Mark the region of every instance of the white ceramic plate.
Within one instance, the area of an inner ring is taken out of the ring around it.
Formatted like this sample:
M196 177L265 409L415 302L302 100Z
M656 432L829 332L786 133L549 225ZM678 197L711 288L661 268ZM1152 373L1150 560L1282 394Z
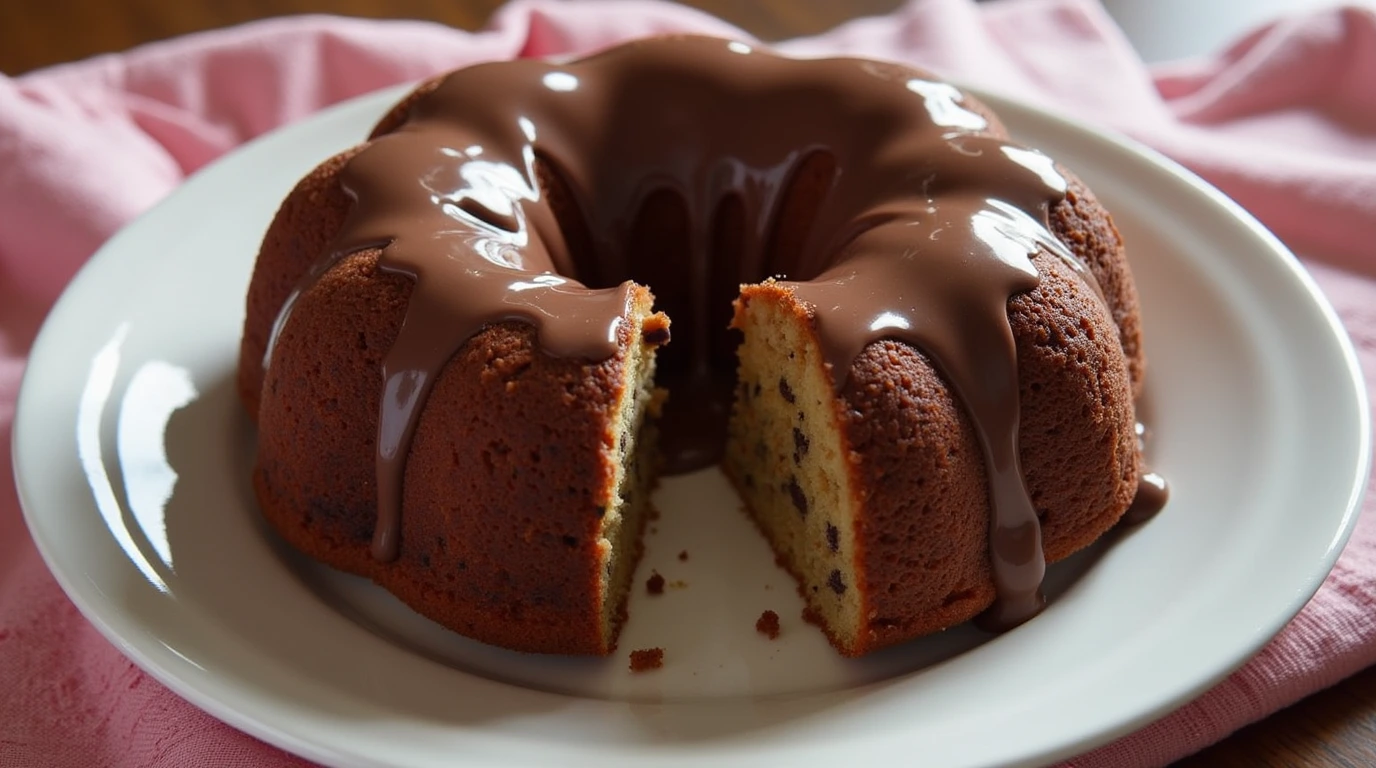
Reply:
M438 630L368 584L300 561L270 535L258 518L247 481L253 436L232 392L244 293L258 239L282 195L318 160L355 142L401 91L392 90L357 100L260 140L207 169L110 242L79 275L55 308L33 349L14 430L16 472L28 523L51 569L83 613L130 657L180 694L231 724L291 751L331 764L433 766L760 764L819 765L923 762L927 766L1033 765L1072 755L1143 725L1206 689L1262 646L1316 591L1351 529L1369 461L1366 406L1355 358L1333 314L1291 255L1247 215L1207 186L1150 152L1002 99L989 98L1017 136L1078 170L1111 208L1130 243L1146 314L1156 466L1172 481L1174 498L1161 516L1053 569L1049 611L1016 631L994 638L963 628L855 662L840 660L801 618L799 600L715 471L667 482L658 499L664 512L638 579L657 569L672 582L661 598L636 590L619 654L606 660L529 657L488 648ZM639 676L626 670L631 648L664 646L666 668ZM781 614L784 634L773 643L753 630L764 608Z

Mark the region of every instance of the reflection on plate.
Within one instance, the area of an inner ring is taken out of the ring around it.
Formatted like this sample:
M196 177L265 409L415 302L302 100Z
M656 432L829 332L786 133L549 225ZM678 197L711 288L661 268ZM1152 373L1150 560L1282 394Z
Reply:
M16 471L29 525L52 570L83 612L132 658L185 697L231 724L307 757L339 765L536 765L659 765L691 762L827 764L922 758L933 767L1038 764L1081 751L1141 725L1196 694L1254 653L1318 588L1351 528L1368 461L1365 404L1353 355L1332 314L1284 248L1234 206L1166 161L1087 129L990 96L1017 138L1063 160L1097 190L1127 238L1145 305L1156 464L1173 482L1173 503L1148 526L1120 531L1051 572L1052 606L1034 622L996 638L963 627L858 661L842 660L800 616L801 603L719 474L712 470L666 481L656 501L665 513L650 536L640 578L657 569L672 587L658 599L636 589L619 654L608 660L531 657L481 646L440 630L367 583L302 561L269 534L257 514L247 480L253 438L232 387L244 291L260 235L282 195L315 161L354 142L401 92L393 90L360 99L254 143L205 171L104 247L66 292L34 347L15 426ZM652 674L629 674L626 653L650 645L666 648L666 667ZM754 632L754 621L767 608L781 615L784 634L773 642Z

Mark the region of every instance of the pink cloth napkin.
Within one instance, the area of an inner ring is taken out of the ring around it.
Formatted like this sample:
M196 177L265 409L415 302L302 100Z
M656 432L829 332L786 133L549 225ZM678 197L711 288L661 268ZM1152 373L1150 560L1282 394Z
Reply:
M724 23L678 6L643 0L567 3L521 0L503 8L487 31L470 34L427 24L314 17L281 19L172 41L13 78L0 77L0 442L0 464L8 465L14 403L28 348L44 312L77 268L115 231L171 191L191 172L250 138L344 98L480 60L583 51L635 36L673 30L741 34ZM1252 211L1308 262L1356 342L1367 379L1376 383L1376 93L1376 15L1346 8L1281 21L1256 31L1215 56L1148 69L1093 0L1014 0L978 6L969 0L916 0L887 17L859 20L826 34L781 45L789 52L857 54L912 62L1127 132L1190 166ZM134 666L82 619L45 569L22 523L9 471L0 471L0 766L285 766L304 762L227 727L176 696ZM1256 658L1194 702L1138 732L1072 761L1079 768L1163 765L1376 662L1376 517L1365 514L1341 559L1315 598Z

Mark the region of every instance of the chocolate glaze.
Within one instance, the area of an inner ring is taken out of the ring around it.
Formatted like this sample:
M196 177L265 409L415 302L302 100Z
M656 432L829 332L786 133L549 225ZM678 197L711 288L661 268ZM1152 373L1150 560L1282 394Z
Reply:
M1139 453L1143 458L1143 465L1140 471L1137 489L1133 500L1119 522L1123 525L1134 525L1142 523L1154 517L1163 508L1169 499L1169 486L1164 477L1148 468L1145 461L1150 457L1149 445L1152 439L1151 431L1144 421L1139 420L1135 425ZM1136 409L1139 419L1143 418L1143 414L1150 411L1150 399L1143 396L1136 404Z
M1137 491L1131 504L1122 519L1125 524L1132 525L1144 522L1154 517L1165 505L1169 498L1169 487L1164 477L1155 472L1144 471L1140 476Z
M1089 273L1047 229L1048 209L1065 197L1065 182L1045 156L992 136L985 116L966 106L961 92L907 67L855 59L788 60L737 43L704 38L664 38L628 44L570 64L523 61L479 65L453 73L414 106L408 120L349 161L341 182L356 202L330 254L311 273L317 277L348 252L383 246L380 268L416 278L401 335L385 359L377 454L378 516L372 553L384 561L397 556L405 456L425 395L448 359L485 324L506 320L530 322L548 354L603 360L615 355L631 279L658 288L661 307L674 319L676 344L660 359L671 386L670 404L688 407L665 418L719 442L724 431L700 416L713 409L724 419L719 373L735 368L727 322L738 285L778 275L813 309L822 349L839 391L854 358L868 343L892 337L926 350L962 399L981 443L989 478L992 511L990 549L998 598L985 623L1011 627L1040 611L1043 563L1040 527L1018 463L1018 364L1005 309L1009 298L1039 284L1030 255L1047 250L1069 263L1098 291ZM825 192L804 235L783 248L774 226L795 173L820 157L827 174ZM716 462L718 447L668 436L683 469ZM577 211L552 210L546 177L551 175Z

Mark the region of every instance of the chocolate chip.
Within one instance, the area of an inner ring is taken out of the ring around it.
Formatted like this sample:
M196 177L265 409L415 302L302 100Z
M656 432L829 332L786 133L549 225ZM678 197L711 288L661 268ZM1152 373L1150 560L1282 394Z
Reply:
M843 581L839 570L834 569L831 573L828 579L828 584L835 593L839 595L843 594L846 590L846 586Z
M802 457L806 455L810 446L810 442L804 433L798 427L793 427L793 437L795 448L793 459L795 464L800 464Z
M570 535L566 535L562 537L563 544L570 548L576 548L578 543L575 537Z
M829 522L826 526L826 537L829 547L832 552L839 552L839 530Z
M791 478L787 488L794 504L801 516L805 517L808 513L808 501L806 496L795 478Z
M785 379L780 378L779 383L779 390L782 396L788 403L792 404L796 402L796 398L791 388Z
M760 383L756 382L753 388L753 393L757 398L761 394L762 390Z
M645 344L657 346L666 344L670 341L671 333L669 327L665 326L652 327L654 328L646 327L642 333L642 339Z
M665 580L663 576L656 572L652 572L651 577L647 580L646 585L647 592L652 595L659 595L664 592Z

